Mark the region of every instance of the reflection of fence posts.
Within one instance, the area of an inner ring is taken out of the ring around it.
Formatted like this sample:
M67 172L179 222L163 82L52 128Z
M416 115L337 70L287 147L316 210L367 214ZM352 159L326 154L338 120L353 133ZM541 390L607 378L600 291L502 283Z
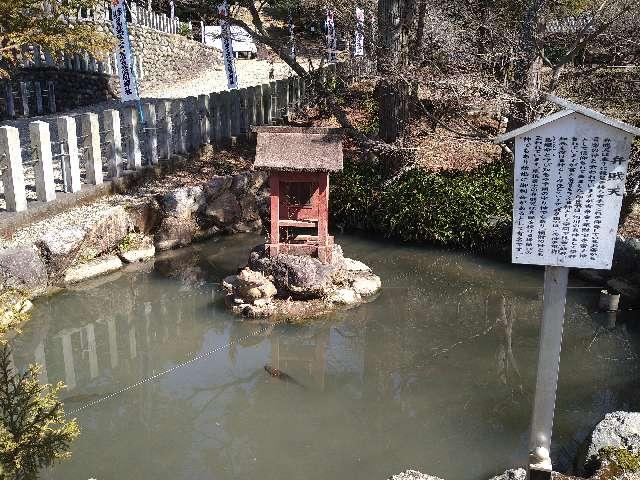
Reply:
M3 180L6 205L8 211L18 212L26 210L27 206L25 184L18 128L5 126L0 128L0 158L4 166Z
M121 176L122 172L122 147L120 123L120 116L117 110L110 109L103 112L103 126L107 139L107 145L109 145L108 164L108 171L111 178L116 178Z
M145 150L147 162L152 165L156 165L159 163L158 146L158 132L157 127L156 106L152 103L146 102L148 103L143 104L143 113L145 118L146 126L144 129L145 136L144 134L146 150Z
M41 121L30 122L29 126L32 154L36 161L34 165L35 181L36 192L38 201L47 202L56 199L53 165L53 159L49 124Z
M100 145L100 141L99 122L98 115L94 113L87 113L80 116L82 136L83 154L85 160L87 184L98 185L103 183L102 164L102 159Z
M60 148L60 156L62 159L62 165L64 192L74 193L80 191L81 187L80 178L79 151L77 141L77 132L75 119L69 116L57 117L58 136Z

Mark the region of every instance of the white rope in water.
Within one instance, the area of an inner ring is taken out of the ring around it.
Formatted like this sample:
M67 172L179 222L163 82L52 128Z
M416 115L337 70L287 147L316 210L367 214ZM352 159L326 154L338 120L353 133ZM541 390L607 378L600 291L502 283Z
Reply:
M240 338L217 347L213 349L184 362L178 364L170 368L143 379L118 391L112 393L104 397L86 404L79 408L67 413L67 415L74 415L86 409L106 401L161 377L174 372L188 365L217 353L233 345L241 342L255 336L261 335L269 329L283 322L277 322L268 324L257 330Z

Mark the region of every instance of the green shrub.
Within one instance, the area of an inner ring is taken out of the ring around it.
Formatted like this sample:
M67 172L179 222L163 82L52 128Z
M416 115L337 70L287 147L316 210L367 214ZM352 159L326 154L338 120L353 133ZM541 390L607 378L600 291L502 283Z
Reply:
M388 186L384 187L385 176L381 164L351 163L346 165L343 174L335 176L331 193L332 203L332 214L336 222L344 226L378 231L386 236L398 238L405 241L424 242L463 247L478 247L495 234L497 223L507 223L511 215L512 197L511 166L501 162L494 162L469 172L429 172L422 169L413 169L403 174Z
M610 447L606 447L599 450L598 455L601 461L606 461L613 470L613 474L630 473L640 471L640 454L635 454L624 448Z

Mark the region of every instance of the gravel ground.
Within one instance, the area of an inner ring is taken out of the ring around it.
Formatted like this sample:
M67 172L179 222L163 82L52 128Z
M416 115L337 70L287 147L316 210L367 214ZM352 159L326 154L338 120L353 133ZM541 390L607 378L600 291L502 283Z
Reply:
M162 98L180 98L218 91L226 90L226 79L223 67L219 66L213 69L205 71L197 78L180 82L170 78L165 85L142 83L141 87L143 100L152 100ZM23 162L28 162L32 159L29 145L29 123L37 120L46 122L50 124L51 138L52 142L58 142L56 122L57 116L66 115L76 117L85 113L100 113L107 109L122 109L122 104L119 100L98 103L55 114L18 119L0 122L0 126L13 126L19 129L21 142ZM268 83L272 64L265 60L245 60L241 59L236 62L239 79L241 86L250 86ZM34 170L32 166L28 165L24 167L28 201L36 199ZM287 78L291 73L289 68L284 62L273 63L274 79ZM63 187L60 160L54 158L54 174L57 191L63 191ZM6 207L4 196L4 187L0 181L0 211L4 211ZM85 172L83 159L81 157L81 173L84 179ZM106 158L103 159L105 178L106 180ZM53 154L59 153L58 147L54 145ZM109 152L102 151L104 156ZM140 148L144 151L143 144Z

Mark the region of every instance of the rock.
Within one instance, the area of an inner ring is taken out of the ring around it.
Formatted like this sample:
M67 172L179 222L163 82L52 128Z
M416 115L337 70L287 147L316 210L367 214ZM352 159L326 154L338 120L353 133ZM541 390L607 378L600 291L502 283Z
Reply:
M154 199L153 199L130 206L126 207L127 212L131 220L132 226L134 231L144 234L149 234L155 230L160 225L162 218L162 213L158 204Z
M598 466L598 453L600 449L607 447L615 447L629 449L632 453L636 454L640 453L640 412L631 412L617 411L606 414L604 419L596 425L588 441L586 449L579 456L578 469L580 474L592 474Z
M43 260L40 256L39 252L33 245L5 249L0 251L0 290L5 289L14 289L22 291L27 291L35 293L41 293L46 289L48 281L46 268Z
M262 272L266 275L273 275L274 283L281 296L304 299L324 297L332 284L331 276L336 268L329 264L322 264L318 259L305 256L282 254L272 257L263 257L249 263L251 268Z
M635 299L640 297L640 290L635 286L626 280L622 278L612 278L607 282L607 286L616 291L622 294L627 297Z
M205 204L205 196L203 187L182 187L162 195L158 200L161 207L167 215L179 217L187 217L196 211Z
M277 290L271 281L265 277L262 273L250 270L249 268L245 268L233 279L226 278L223 284L231 286L226 289L237 298L243 299L243 303L252 304L259 299L264 299L268 301L277 294Z
M156 249L153 243L152 245L135 249L130 250L125 252L121 252L119 255L122 260L127 263L134 263L147 260L154 257Z
M433 476L421 473L421 472L413 470L405 470L407 471L392 476L387 480L443 480L438 477Z
M206 216L211 218L217 226L229 226L236 222L241 216L241 208L235 196L229 192L225 192L207 205L205 212Z
M342 305L349 305L357 303L359 300L358 296L354 290L346 288L342 288L335 291L330 294L328 298L329 302Z
M118 245L123 238L129 233L131 225L131 221L126 209L122 206L116 206L108 210L87 228L85 237L82 243L81 254L99 255L109 250Z
M364 296L368 296L373 294L380 290L381 286L381 281L379 277L375 275L371 275L366 277L360 277L355 280L352 285L352 289L358 294Z
M46 262L48 269L50 275L55 277L62 272L75 261L79 254L85 234L85 230L75 227L60 229L54 229L50 230L41 237L37 244L41 251Z
M526 470L522 468L516 469L511 469L504 472L504 473L491 478L490 480L526 480Z
M211 180L204 185L204 190L207 200L208 201L212 200L230 188L232 183L232 176L216 176L211 177Z
M58 279L69 266L74 264L83 257L92 258L116 247L128 233L130 229L130 218L123 206L116 206L101 213L98 217L83 225L76 225L70 224L67 228L53 227L43 235L37 243L45 260L50 278Z
M191 217L179 217L169 216L164 218L154 236L154 241L156 249L161 251L191 244L198 229L196 221Z
M111 255L107 255L70 268L66 272L64 278L64 283L74 283L118 270L123 266L122 261L117 256Z
M344 265L343 263L345 269L351 272L371 272L371 270L368 266L363 263L359 261L347 258L344 258Z

